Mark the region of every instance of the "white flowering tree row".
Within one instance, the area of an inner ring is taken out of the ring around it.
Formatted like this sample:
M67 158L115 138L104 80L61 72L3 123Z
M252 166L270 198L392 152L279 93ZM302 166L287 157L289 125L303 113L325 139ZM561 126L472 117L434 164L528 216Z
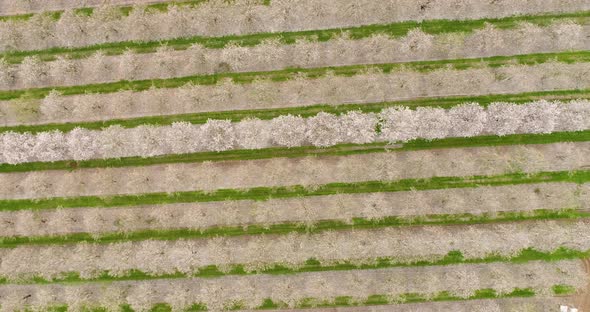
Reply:
M156 52L136 54L130 51L116 56L108 56L100 51L85 59L68 59L60 56L56 61L44 62L37 56L26 56L21 64L11 65L0 58L0 89L11 89L66 85L75 85L125 80L164 78L229 71L265 71L282 69L286 67L317 67L347 64L403 62L427 59L466 58L574 50L590 48L590 39L586 38L583 26L570 21L566 21L541 27L528 23L521 24L516 29L502 30L489 25L472 33L452 33L433 36L418 29L411 30L405 37L395 39L383 34L377 34L368 38L353 40L345 33L327 42L300 41L286 45L276 40L269 40L253 47L244 47L229 45L221 49L207 49L197 43L186 50L178 51L166 46L159 47Z
M372 1L368 0L326 0L322 1L308 0L280 0L272 1L270 6L256 4L239 6L232 5L223 0L217 0L204 3L194 8L187 6L170 6L166 11L147 12L143 6L136 7L127 16L123 16L117 7L99 7L89 16L80 15L71 10L65 11L58 20L47 14L37 14L25 21L19 20L0 21L0 51L45 49L58 46L77 47L109 42L158 40L199 35L214 36L244 34L260 32L271 32L334 28L420 19L471 19L488 17L492 18L522 14L529 14L555 12L569 12L588 9L590 5L584 0L535 0L491 1L467 0L427 2L423 3L413 0Z
M156 126L144 125L129 129L118 126L111 126L100 131L77 128L67 133L58 131L42 132L37 134L6 132L0 136L2 162L13 164L36 161L78 160L132 156L147 157L166 154L177 154L204 151L221 151L233 149L256 149L275 146L291 147L307 145L326 147L342 143L368 143L377 141L402 142L420 138L429 140L448 137L468 137L486 134L504 135L518 133L549 133L553 131L574 131L590 129L590 101L578 100L565 103L540 100L525 104L493 103L487 109L475 103L459 105L448 110L431 107L419 107L415 110L401 106L386 109L377 114L352 111L342 115L336 115L323 112L309 119L291 115L284 115L270 120L248 119L235 123L225 120L208 120L204 125L195 125L185 122L178 122L168 126Z

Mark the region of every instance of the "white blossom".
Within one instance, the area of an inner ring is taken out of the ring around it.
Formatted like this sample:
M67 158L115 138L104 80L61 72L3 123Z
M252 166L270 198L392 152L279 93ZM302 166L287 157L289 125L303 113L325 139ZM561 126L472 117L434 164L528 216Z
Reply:
M483 131L487 121L487 113L483 106L476 103L468 103L452 107L449 111L449 117L451 120L452 125L450 133L450 136L457 137L469 137L478 135Z
M306 136L307 128L305 119L299 116L295 116L288 114L290 115L283 115L273 119L271 122L271 131L273 134L272 138L274 143L281 146L293 147L302 145L306 140Z
M97 154L99 150L99 142L98 138L101 133L96 131L92 131L78 127L67 133L66 138L69 154L74 160L85 160L95 158L97 158Z
M403 142L418 138L417 125L418 121L415 112L406 107L397 106L382 110L379 116L382 120L381 125L381 138L392 143L401 141Z
M248 149L255 149L269 147L272 143L272 138L273 134L271 131L271 124L269 121L265 121L255 118L247 118L235 124L236 140L237 143L240 147Z
M35 138L29 133L23 133L7 132L1 135L2 150L1 148L4 161L10 164L14 164L31 161L35 155L32 152L33 148L35 145Z
M516 105L512 105L509 103L496 102L489 105L487 109L488 115L488 121L486 125L487 132L501 136L515 133L522 123L524 114L523 106Z
M317 113L317 115L307 119L307 126L306 135L307 139L313 146L325 147L334 145L341 142L341 126L339 120L335 115L323 112Z
M202 147L208 150L217 151L222 151L230 149L234 147L236 142L235 134L234 129L232 123L228 120L215 120L209 119L205 124L200 127L201 135L200 139Z

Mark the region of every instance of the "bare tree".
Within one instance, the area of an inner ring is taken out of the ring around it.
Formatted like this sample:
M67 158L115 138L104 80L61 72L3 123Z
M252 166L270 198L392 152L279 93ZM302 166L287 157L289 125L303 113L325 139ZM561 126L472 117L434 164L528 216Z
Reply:
M48 70L47 66L39 57L35 55L36 56L28 56L24 58L21 67L21 77L23 82L26 87L32 87L37 85L41 83L47 79L48 74Z
M50 63L51 71L51 75L54 79L54 83L61 84L70 84L79 81L81 70L79 62L59 56L56 60Z
M88 58L85 63L87 70L93 72L93 74L90 78L92 82L99 82L106 81L111 76L111 72L113 71L112 64L108 62L107 57L102 50L98 50Z
M590 129L590 102L587 100L574 100L564 104L560 104L561 112L558 117L557 127L561 130L570 131L578 131L583 130Z
M12 68L4 58L0 58L0 88L7 88L13 85L15 81L15 76Z
M55 90L51 90L46 97L41 100L40 110L42 115L47 119L62 118L71 114L70 107L66 103L66 98L62 97L61 93Z
M167 45L163 45L158 47L155 54L153 56L157 63L157 67L164 77L169 77L174 76L178 67L177 65L178 63L172 52L175 51Z
M74 47L86 43L88 34L86 30L86 19L77 13L73 10L69 9L64 11L61 15L55 26L55 35L59 41L61 45L68 47Z
M401 44L400 49L402 53L410 54L414 55L414 58L420 58L425 56L429 52L430 52L434 44L434 36L429 34L424 33L421 29L411 29L407 34L402 40Z
M119 67L120 75L134 79L136 76L139 69L139 65L137 60L137 56L134 52L130 50L126 50L119 59L120 60Z
M585 32L583 26L572 21L565 21L567 22L558 23L551 25L553 37L554 42L557 46L569 49L573 49L577 47L579 43L584 42Z

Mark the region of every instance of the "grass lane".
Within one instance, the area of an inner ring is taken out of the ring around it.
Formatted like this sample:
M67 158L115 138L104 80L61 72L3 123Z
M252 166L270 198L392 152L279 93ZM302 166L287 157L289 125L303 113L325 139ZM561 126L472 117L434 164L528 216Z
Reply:
M469 20L443 20L409 21L386 24L380 24L352 27L317 30L286 32L270 32L245 35L234 35L218 37L210 37L198 36L146 42L129 41L98 44L84 47L72 48L58 47L44 50L22 51L11 51L0 53L0 58L4 58L8 63L21 63L24 57L35 55L46 61L54 60L59 56L75 59L85 58L100 50L109 55L120 55L128 49L136 53L151 53L156 51L162 44L176 50L184 50L195 44L199 44L205 47L219 49L231 44L242 46L256 46L267 40L277 40L284 44L292 44L299 40L316 40L322 42L328 41L337 37L344 32L349 33L351 39L360 39L379 34L383 34L393 37L405 36L411 29L419 29L426 33L434 35L438 34L459 32L468 33L484 28L488 23L500 29L512 29L525 22L540 26L547 26L554 22L569 21L584 25L590 23L590 10L572 13L516 16L503 18L493 18ZM91 14L92 9L85 9L84 14ZM55 18L59 18L60 13L52 13ZM162 9L163 4L152 5L152 8L158 6ZM198 0L186 2L203 2Z
M324 76L328 73L333 73L338 76L352 76L364 73L369 69L379 70L385 73L390 73L395 70L411 70L424 72L448 68L459 70L474 68L489 67L493 68L508 65L532 65L555 61L570 64L590 61L590 51L575 51L571 52L543 53L509 56L498 56L479 58L411 62L401 63L370 64L311 68L288 68L274 71L231 73L221 73L161 79L122 81L108 83L55 87L50 87L15 90L0 90L0 100L8 100L20 98L33 99L42 98L48 95L51 90L55 90L64 95L72 95L90 93L112 93L125 90L141 91L153 88L176 88L189 83L200 85L213 85L224 79L230 79L236 83L250 83L258 79L269 79L273 81L286 81L301 73L312 79Z
M464 138L452 138L438 139L430 141L419 139L396 145L392 145L386 142L363 144L341 144L324 148L307 146L288 148L281 147L247 150L231 150L219 152L202 152L187 154L173 154L146 158L138 157L127 157L115 159L98 159L79 161L33 162L16 164L0 164L0 173L54 170L73 170L87 168L125 167L180 163L192 163L208 161L251 160L283 157L288 158L311 156L337 156L394 151L402 151L444 148L454 148L496 146L527 144L547 144L561 142L581 142L590 141L590 130L574 132L556 132L548 134L518 134L502 136L480 136Z
M237 122L247 118L258 118L264 120L269 120L279 116L289 114L310 117L322 112L341 114L351 111L361 111L365 113L377 113L388 107L404 105L411 108L420 107L441 107L447 109L464 103L475 102L483 106L487 106L493 102L523 103L542 99L549 100L559 100L564 101L578 99L590 99L590 89L576 90L567 90L532 92L513 94L492 94L477 96L465 96L433 97L407 100L371 103L330 105L331 104L320 104L308 106L268 109L235 110L229 111L204 112L185 114L150 116L125 119L112 119L100 121L61 123L54 123L34 125L0 126L0 133L9 131L38 133L39 132L56 130L67 132L77 127L94 130L105 128L114 125L118 125L128 129L142 125L166 126L176 122L188 122L194 124L204 124L209 119L231 120L233 122Z
M453 188L460 188L550 182L563 182L584 183L590 181L590 170L580 170L578 171L562 171L530 173L512 173L490 176L450 177L434 177L426 179L405 179L393 181L371 181L352 183L333 183L325 184L313 189L298 185L275 187L260 187L245 189L220 189L211 192L197 191L192 191L169 193L162 192L132 195L97 196L67 197L57 197L41 199L8 199L0 200L0 211L32 210L62 208L91 207L109 207L163 204L195 202L210 202L230 200L266 200L272 198L289 198L303 196L329 195L343 193L351 194L356 193L388 192Z

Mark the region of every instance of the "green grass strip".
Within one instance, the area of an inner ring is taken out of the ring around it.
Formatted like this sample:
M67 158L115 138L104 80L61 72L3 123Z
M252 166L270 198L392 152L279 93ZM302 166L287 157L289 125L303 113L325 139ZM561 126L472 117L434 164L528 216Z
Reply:
M0 53L0 58L4 57L8 63L19 63L27 56L37 55L44 61L55 60L58 55L73 59L85 58L100 50L109 55L120 55L128 49L136 53L151 53L156 51L158 47L165 45L176 50L184 50L196 43L208 48L223 48L229 44L241 46L256 46L267 40L277 40L284 44L292 44L299 40L311 40L323 42L336 38L344 32L348 33L352 39L360 39L379 34L383 34L393 37L405 36L411 29L419 29L426 33L433 35L447 33L469 33L484 28L486 24L490 24L500 29L512 29L525 22L540 26L547 26L556 22L572 21L578 24L584 25L590 23L590 11L581 11L581 12L557 14L515 16L503 18L492 18L472 20L445 20L409 21L386 24L377 24L353 27L287 32L271 32L242 35L233 35L218 37L197 36L156 41L129 41L99 44L75 48L58 47L44 50L28 51L12 51Z
M210 202L232 200L267 200L273 198L290 198L302 196L318 196L323 195L383 192L392 192L414 190L423 190L476 187L484 185L488 186L554 182L563 182L584 183L590 181L590 170L573 171L539 172L530 174L522 173L513 173L491 176L449 177L434 177L426 179L405 179L394 181L371 181L351 183L330 183L311 189L298 185L275 187L258 187L246 189L219 189L213 192L197 191L192 191L169 193L162 192L131 195L64 197L58 197L38 199L6 199L0 200L0 211L36 210L45 209L85 207L109 207L197 202Z
M143 230L131 232L115 232L95 235L88 233L73 233L62 235L30 236L0 237L0 248L13 248L25 245L53 245L72 244L86 242L104 244L125 241L194 239L222 236L226 237L247 235L305 233L316 233L333 230L346 230L375 229L391 227L437 225L466 225L508 222L569 219L590 218L590 212L573 209L566 209L552 210L541 209L525 212L500 212L493 214L486 213L482 214L440 214L405 217L390 216L379 219L355 218L350 223L340 220L321 220L311 224L304 224L300 222L286 222L274 224L267 226L257 224L241 226L210 227L203 229L171 229Z
M575 294L576 290L575 287L568 285L558 284L560 285L554 285L552 288L553 291L555 295L562 296L567 296Z
M219 152L202 152L187 154L173 154L146 158L138 157L129 157L114 159L98 159L79 161L35 162L15 164L0 164L0 173L37 171L50 170L73 170L87 168L104 168L127 167L179 163L195 163L207 161L222 161L245 160L276 158L291 158L313 156L339 156L385 152L390 151L406 151L445 148L457 148L514 145L527 144L548 144L560 142L581 142L590 141L590 130L574 132L556 132L548 134L518 134L502 136L480 136L464 138L448 138L429 141L425 140L415 140L394 146L384 142L364 144L342 144L324 148L307 146L290 148L278 147L248 150L231 150Z
M198 85L213 85L224 79L230 79L236 83L250 83L257 79L268 79L274 81L285 81L293 78L298 74L305 74L310 78L322 77L331 72L338 76L352 76L364 73L368 69L380 70L385 73L390 73L395 70L408 69L423 72L447 68L462 70L471 68L494 67L519 64L524 65L531 65L554 61L571 64L590 61L590 51L576 51L572 52L543 53L509 56L497 56L482 58L424 61L418 61L402 63L371 64L310 68L289 68L272 71L233 73L221 73L161 79L122 81L107 83L72 86L64 86L14 90L6 90L0 91L0 100L8 100L20 98L33 99L45 97L51 90L55 90L66 96L89 93L111 93L125 90L142 91L152 88L176 88L190 83Z
M428 260L415 260L399 259L392 257L384 257L368 259L364 261L357 261L341 260L335 263L323 264L313 258L308 259L305 263L295 266L291 266L280 263L269 264L266 268L250 271L246 270L244 264L233 264L223 269L215 265L210 265L197 268L191 273L178 272L162 274L156 274L144 272L136 269L127 271L123 274L112 274L107 270L92 278L81 277L78 272L67 272L58 277L50 279L39 276L18 278L13 280L5 277L0 277L0 284L36 284L101 282L132 281L158 279L201 278L215 278L225 276L239 276L260 274L279 275L284 275L311 272L316 272L383 269L401 267L443 266L461 264L514 263L524 263L535 261L553 262L557 261L582 259L590 257L590 250L582 251L565 247L561 247L551 251L540 251L533 248L523 249L513 256L504 256L493 252L481 258L465 258L460 250L454 250L443 256L434 256ZM554 293L564 295L572 290L564 285L556 285L553 289Z
M114 125L118 125L128 129L142 125L166 126L176 122L188 122L194 124L204 124L209 119L231 120L233 122L237 122L247 118L256 118L268 120L287 114L298 115L305 117L310 117L322 112L341 114L351 111L361 111L365 113L377 113L386 108L403 105L413 108L418 107L439 107L447 109L463 103L476 102L483 106L496 102L524 103L541 99L550 100L559 100L564 101L578 99L590 99L590 89L576 90L567 90L532 92L513 94L493 94L478 96L468 96L434 97L408 100L372 103L331 105L323 104L299 107L223 111L170 115L150 116L126 119L112 119L104 121L57 123L34 125L0 126L0 132L28 132L35 133L56 130L67 132L77 127L88 129L97 130Z

